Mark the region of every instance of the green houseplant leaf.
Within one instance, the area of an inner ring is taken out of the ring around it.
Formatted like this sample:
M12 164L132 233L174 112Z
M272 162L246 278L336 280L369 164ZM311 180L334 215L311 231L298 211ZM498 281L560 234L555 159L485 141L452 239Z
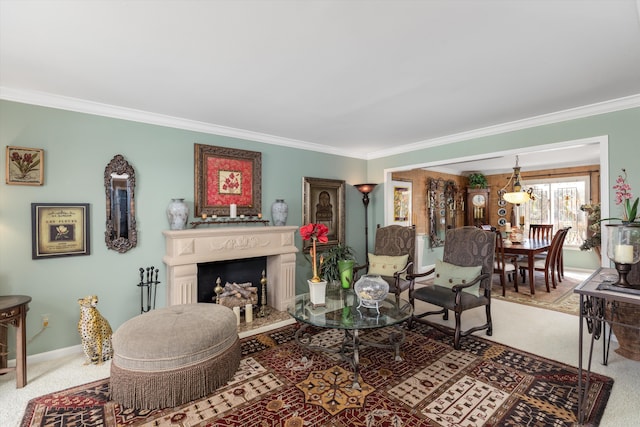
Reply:
M339 244L332 247L322 253L323 260L322 269L322 276L328 281L340 280L340 271L338 263L341 260L355 260L355 254L353 248L347 245Z
M486 177L481 173L473 173L468 176L469 184L469 186L473 188L486 188L488 184Z

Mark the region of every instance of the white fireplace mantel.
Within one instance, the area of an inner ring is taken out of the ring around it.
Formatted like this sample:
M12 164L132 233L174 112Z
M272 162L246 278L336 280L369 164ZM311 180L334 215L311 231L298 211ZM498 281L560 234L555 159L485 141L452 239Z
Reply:
M287 306L295 299L295 258L298 250L294 244L294 234L298 227L294 226L240 227L225 225L215 225L208 228L181 230L171 230L163 231L167 250L163 260L167 267L167 305L197 303L197 281L198 263L203 263L265 256L267 260L267 289L268 305L280 311L286 311Z

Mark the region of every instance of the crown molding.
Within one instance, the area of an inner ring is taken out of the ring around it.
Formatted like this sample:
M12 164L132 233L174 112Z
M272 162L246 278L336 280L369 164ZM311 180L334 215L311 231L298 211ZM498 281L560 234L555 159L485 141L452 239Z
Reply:
M395 148L369 153L368 160L396 155L436 146L449 144L466 140L478 138L545 125L576 119L633 108L640 107L640 94L588 105L542 115L506 123L454 134L404 145Z
M71 111L137 122L235 138L294 148L321 152L336 155L363 158L338 149L320 144L291 139L262 133L186 119L90 101L40 92L19 90L0 86L0 99L22 103Z
M329 154L368 160L406 153L427 148L539 126L632 108L640 107L640 94L560 111L520 120L412 143L370 153L353 152L320 144L240 129L180 118L69 97L34 91L28 91L0 86L0 99L29 104L150 124L211 134L324 153Z

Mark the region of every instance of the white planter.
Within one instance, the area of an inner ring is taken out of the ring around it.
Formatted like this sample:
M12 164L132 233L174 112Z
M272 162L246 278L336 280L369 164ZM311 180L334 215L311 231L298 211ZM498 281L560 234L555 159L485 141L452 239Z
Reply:
M327 281L315 282L308 280L310 300L311 303L314 308L319 307L324 307L326 304L326 289Z

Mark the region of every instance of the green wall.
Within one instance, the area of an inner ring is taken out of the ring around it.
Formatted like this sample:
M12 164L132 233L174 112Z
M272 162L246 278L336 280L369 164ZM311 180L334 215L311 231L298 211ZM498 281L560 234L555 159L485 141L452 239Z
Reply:
M34 354L80 344L77 326L79 314L77 299L92 294L99 295L99 311L108 319L113 329L140 312L139 268L153 265L160 268L157 307L164 306L166 286L165 269L162 259L165 249L162 231L169 228L165 210L171 198L184 197L193 212L194 190L194 143L223 146L262 152L262 212L270 220L270 205L277 198L284 198L290 207L287 225L302 225L302 186L303 176L346 180L346 242L354 247L360 260L364 260L364 210L361 194L352 186L366 180L366 161L357 159L225 137L5 101L0 101L0 140L3 145L43 148L45 152L45 178L43 187L0 184L0 294L26 294L33 298L27 320L28 352ZM31 256L31 202L90 203L91 255L33 260ZM136 171L136 213L139 245L124 255L107 249L104 242L105 218L105 194L103 176L105 167L115 154L122 154ZM297 273L300 284L310 273L310 264L302 254L298 254ZM49 314L50 327L35 337L39 333L42 314ZM300 237L296 234L298 248L302 248Z
M27 322L28 354L35 354L80 344L76 328L79 312L77 298L96 293L100 298L99 309L115 329L125 321L139 313L138 268L153 265L161 268L158 307L163 306L166 282L162 260L165 245L162 231L168 228L165 210L171 198L184 197L193 211L193 144L197 143L258 151L262 153L263 212L268 219L270 204L277 198L284 198L289 204L289 225L302 225L302 182L303 176L346 180L346 242L356 249L360 262L364 259L364 217L361 194L351 185L363 182L383 183L385 169L487 153L605 135L609 136L609 181L613 183L621 168L627 168L634 195L640 195L640 171L637 167L640 151L640 108L636 108L429 148L369 161L219 136L0 100L0 140L2 144L45 149L45 186L21 186L0 184L0 294L25 294L33 297ZM39 260L31 260L31 221L30 206L32 202L58 202L91 203L91 255ZM124 255L107 249L104 243L105 203L103 180L104 168L115 154L123 154L136 171L136 215L139 233L139 246ZM384 186L379 184L371 195L369 233L371 247L375 223L384 224ZM299 253L297 269L298 283L309 275L309 262ZM41 314L48 314L51 326L40 334ZM618 212L610 189L610 212ZM303 245L298 235L296 243L300 249Z
M628 173L628 182L634 192L634 197L640 196L640 169L638 165L640 158L640 107L630 109L515 131L433 147L368 161L368 180L372 182L383 182L385 169L393 169L422 164L521 148L530 151L530 147L603 136L608 136L609 160L608 166L609 192L609 211L613 217L619 215L619 206L615 206L615 193L611 188L622 168L626 168ZM565 256L565 263L574 267L592 269L600 265L597 257L593 252L566 251ZM380 184L376 189L376 197L372 206L372 222L383 222L384 212L382 201L384 190ZM430 265L442 251L425 250L422 265Z

